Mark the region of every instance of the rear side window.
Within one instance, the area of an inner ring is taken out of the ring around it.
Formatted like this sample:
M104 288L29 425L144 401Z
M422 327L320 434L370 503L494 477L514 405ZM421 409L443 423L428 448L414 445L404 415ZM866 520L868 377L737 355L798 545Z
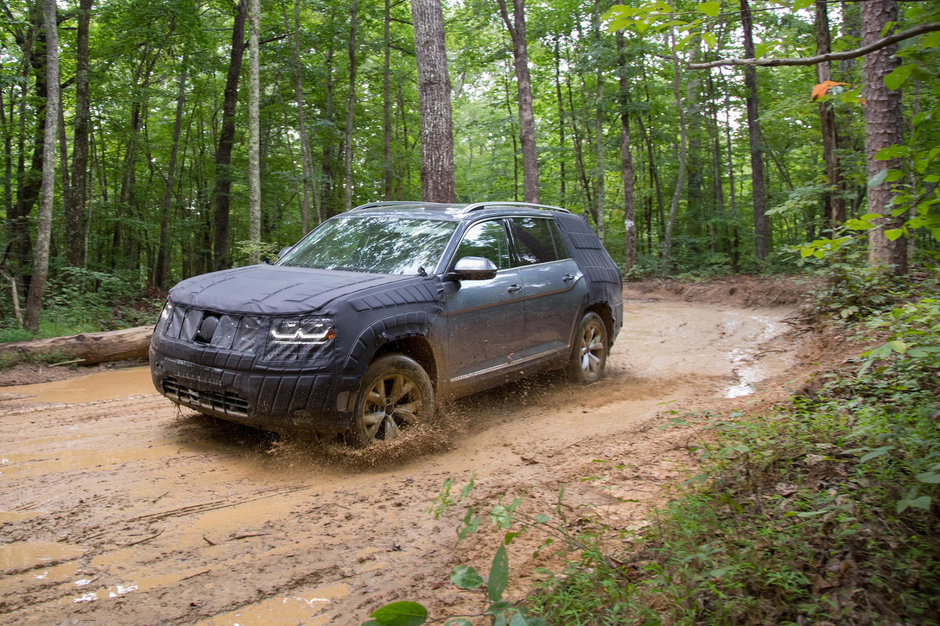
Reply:
M519 265L525 265L555 261L569 257L554 221L549 219L529 217L514 217L509 219L510 230L514 243L517 260Z

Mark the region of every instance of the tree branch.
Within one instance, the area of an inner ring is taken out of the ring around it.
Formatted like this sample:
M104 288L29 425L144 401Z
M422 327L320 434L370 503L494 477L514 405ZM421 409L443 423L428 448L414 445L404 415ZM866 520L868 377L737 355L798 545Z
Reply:
M824 62L850 59L860 57L901 41L929 32L940 31L940 22L931 22L898 32L865 46L846 51L823 54L817 56L801 58L761 59L752 58L744 59L721 59L709 62L688 64L687 68L691 70L698 70L724 66L757 66L762 67L815 65Z

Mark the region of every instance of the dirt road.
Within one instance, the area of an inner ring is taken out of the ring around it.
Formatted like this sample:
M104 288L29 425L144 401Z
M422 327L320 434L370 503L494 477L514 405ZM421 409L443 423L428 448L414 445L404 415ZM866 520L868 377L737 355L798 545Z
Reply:
M461 561L486 566L496 548L492 538L480 537L455 545L455 528L464 511L457 508L437 519L424 512L449 476L460 487L476 473L476 497L525 494L527 511L548 513L565 485L565 505L574 518L589 510L623 526L642 525L645 513L693 461L688 452L690 431L672 424L687 409L727 411L779 390L798 356L783 321L794 307L750 308L734 305L647 298L636 294L627 301L625 327L611 356L607 379L591 387L575 387L557 376L544 376L457 402L433 425L384 450L360 452L329 442L297 443L179 410L152 391L145 367L29 387L0 387L0 623L202 623L206 624L317 623L359 624L378 606L397 599L421 600L437 617L468 609L472 596L447 582L452 567ZM521 548L510 556L514 573L533 570L531 550Z

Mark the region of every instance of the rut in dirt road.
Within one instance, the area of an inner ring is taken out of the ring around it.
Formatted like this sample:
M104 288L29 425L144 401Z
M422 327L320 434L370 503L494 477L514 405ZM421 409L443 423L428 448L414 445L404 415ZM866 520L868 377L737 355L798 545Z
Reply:
M650 427L687 405L743 401L765 379L785 371L794 358L793 347L779 340L789 308L745 309L679 302L628 301L625 328L612 352L605 381L580 388L551 373L453 403L435 424L422 426L382 449L353 450L333 441L283 441L273 435L178 410L147 387L146 370L114 397L110 379L63 381L54 390L44 386L0 389L0 616L7 623L155 623L360 623L378 606L400 598L421 601L437 615L448 615L468 602L447 580L456 562L492 559L492 552L466 553L472 542L455 546L456 509L436 520L424 511L448 476L463 484L475 473L479 497L525 493L532 508L549 509L563 484L573 510L591 504L622 525L641 523L646 510L690 461L682 434ZM513 568L529 569L531 554L511 554ZM581 481L601 469L609 473L599 481ZM595 460L618 461L617 468L599 468Z

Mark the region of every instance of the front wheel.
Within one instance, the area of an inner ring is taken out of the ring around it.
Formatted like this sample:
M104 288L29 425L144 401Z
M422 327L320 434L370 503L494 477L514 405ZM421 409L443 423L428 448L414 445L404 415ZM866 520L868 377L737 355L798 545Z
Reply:
M350 429L351 442L360 447L366 447L381 441L389 441L399 436L403 430L418 423L429 421L433 411L433 391L430 379L420 364L408 357L401 355L387 355L373 361L367 369L361 381L353 422Z
M581 318L572 351L569 367L569 374L574 381L584 384L592 383L598 380L603 376L606 364L608 346L606 325L601 317L595 312L588 312Z

